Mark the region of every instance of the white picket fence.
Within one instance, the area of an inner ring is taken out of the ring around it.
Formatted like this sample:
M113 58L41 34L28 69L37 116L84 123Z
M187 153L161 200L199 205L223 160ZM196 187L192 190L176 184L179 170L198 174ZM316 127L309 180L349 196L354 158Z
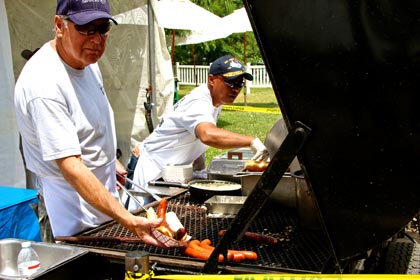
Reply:
M208 73L210 66L200 65L180 65L177 61L175 69L175 75L178 80L178 85L199 85L207 82ZM254 79L253 81L247 81L246 87L248 91L251 88L265 88L272 87L268 74L264 65L252 65L248 62L246 66L247 71L253 75Z

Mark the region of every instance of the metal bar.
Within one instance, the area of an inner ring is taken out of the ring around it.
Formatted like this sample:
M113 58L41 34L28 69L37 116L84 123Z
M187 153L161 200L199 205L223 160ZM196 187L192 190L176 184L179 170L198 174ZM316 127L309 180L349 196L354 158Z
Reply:
M118 176L126 180L134 186L137 187L142 190L149 194L156 200L160 202L161 200L161 198L146 188L143 187L135 183L134 182L134 181L129 178L118 173L116 173L117 175Z
M152 5L152 1L148 0L147 4L148 12L148 39L149 69L149 85L151 86L151 90L150 95L151 93L151 116L153 128L157 127L158 123L159 123L156 105L157 98L156 67L155 54L156 56L155 49L155 16Z
M266 170L262 175L255 187L220 240L205 265L203 271L205 273L213 274L217 273L218 261L219 254L223 254L227 260L227 251L229 244L233 241L238 241L255 218L268 199L274 189L303 145L310 131L310 129L301 123L297 122L285 139L280 147L270 162Z
M91 236L58 236L54 238L57 241L61 241L78 243L95 242L114 242L119 243L123 242L134 243L142 243L142 240L138 238L134 237L135 238L129 237L111 237Z

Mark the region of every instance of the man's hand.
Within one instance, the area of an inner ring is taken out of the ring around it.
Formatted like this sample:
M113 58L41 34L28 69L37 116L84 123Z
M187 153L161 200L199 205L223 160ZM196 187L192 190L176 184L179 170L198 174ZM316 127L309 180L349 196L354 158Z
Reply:
M266 161L269 160L269 153L267 149L264 145L259 138L255 138L251 143L250 147L251 149L254 153L252 160L262 161Z
M127 176L128 173L126 169L121 162L117 159L116 162L116 172L124 177ZM124 179L120 176L116 175L117 179L122 185L124 185L126 184L125 179Z

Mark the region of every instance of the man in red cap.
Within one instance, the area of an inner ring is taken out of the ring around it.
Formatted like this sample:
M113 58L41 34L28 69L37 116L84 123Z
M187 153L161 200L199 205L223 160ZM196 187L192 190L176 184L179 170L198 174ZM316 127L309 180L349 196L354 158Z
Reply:
M43 196L54 236L71 236L114 219L133 232L146 243L158 246L164 246L151 233L151 229L159 225L161 220L150 221L145 218L133 215L121 205L116 187L116 140L113 111L107 99L100 71L97 62L104 53L107 38L112 24L117 24L110 14L108 1L104 0L58 0L56 13L54 20L55 38L42 46L25 65L17 81L15 91L15 104L18 123L21 135L27 168L37 175L40 192Z

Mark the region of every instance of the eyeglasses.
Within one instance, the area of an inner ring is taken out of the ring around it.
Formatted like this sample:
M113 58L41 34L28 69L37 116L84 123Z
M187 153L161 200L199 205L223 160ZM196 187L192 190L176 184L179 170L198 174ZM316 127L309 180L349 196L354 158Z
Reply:
M100 36L104 37L108 35L110 31L111 25L112 24L108 22L100 25L89 24L81 25L74 24L75 28L79 33L83 35L88 36L95 35L97 31L98 32Z
M236 88L237 89L241 89L244 85L245 84L244 81L232 81L230 82L225 80L224 83L226 85L232 89Z
M111 28L111 24L112 23L108 22L103 24L97 25L90 23L82 25L78 25L74 23L74 26L77 31L81 34L87 36L95 35L98 32L101 37L109 36L108 35L109 33ZM63 20L72 21L67 17L62 17Z

